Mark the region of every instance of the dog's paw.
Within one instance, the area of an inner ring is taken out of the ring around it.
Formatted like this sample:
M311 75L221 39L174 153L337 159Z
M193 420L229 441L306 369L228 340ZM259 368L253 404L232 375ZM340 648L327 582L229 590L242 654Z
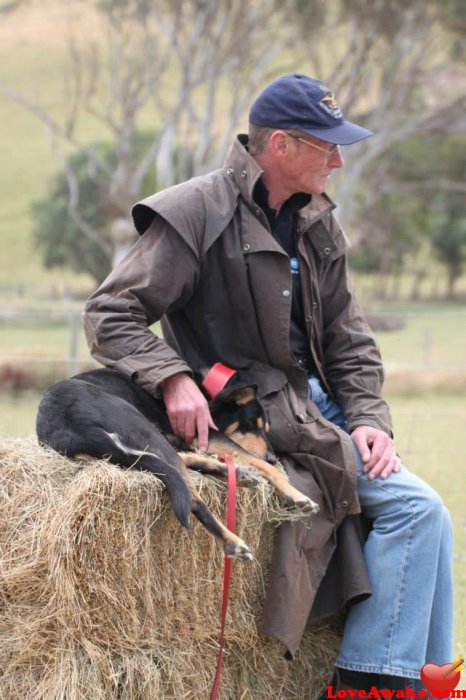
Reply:
M233 540L229 540L225 543L223 548L225 555L236 559L240 559L245 561L253 559L252 553L246 544L239 538Z
M286 505L292 510L300 514L308 516L309 515L314 515L318 513L320 509L317 503L316 503L306 496L303 496L298 499L287 499Z
M239 486L256 488L260 485L263 480L257 473L245 467L237 467L237 481Z
M318 513L320 509L318 504L311 499L306 497L305 499L296 503L296 506L300 511L309 515L314 515Z

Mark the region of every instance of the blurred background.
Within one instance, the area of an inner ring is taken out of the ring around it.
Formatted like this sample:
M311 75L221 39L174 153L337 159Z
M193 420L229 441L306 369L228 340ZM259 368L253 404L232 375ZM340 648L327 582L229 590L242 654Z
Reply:
M386 396L391 403L398 449L405 462L440 491L451 511L456 533L457 653L465 654L466 540L466 457L461 435L466 423L466 213L465 209L466 83L465 58L466 4L461 0L182 0L14 0L0 2L0 237L2 244L0 278L0 437L33 434L37 403L48 384L92 365L80 326L84 299L119 261L135 238L130 218L131 205L146 194L221 165L234 132L247 131L248 103L267 82L287 72L303 72L324 79L335 91L347 117L372 128L376 136L344 150L345 168L332 182L330 194L338 203L336 214L352 242L351 262L356 290L378 338L387 369Z

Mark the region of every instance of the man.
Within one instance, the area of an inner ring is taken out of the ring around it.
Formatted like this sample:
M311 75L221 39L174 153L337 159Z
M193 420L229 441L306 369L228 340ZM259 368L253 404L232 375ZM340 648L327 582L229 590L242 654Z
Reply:
M378 348L350 288L346 260L347 240L332 215L334 205L324 193L333 170L343 166L341 147L372 136L371 132L345 119L332 91L320 81L294 73L272 83L257 98L251 108L249 137L240 135L233 144L223 168L151 196L134 207L133 217L141 238L120 265L88 300L85 316L86 332L94 358L132 377L151 394L162 393L174 432L204 449L213 423L205 397L191 378L191 371L220 362L232 368L247 368L268 411L271 424L270 441L287 468L291 482L319 503L321 511L309 526L282 526L264 608L263 630L284 642L290 654L295 652L306 623L352 601L337 662L340 687L369 688L373 685L396 688L415 683L424 662L444 664L452 659L452 551L450 522L438 495L400 464L392 438L389 410L381 394L383 374ZM364 551L366 572L354 539L355 516L361 509L372 525ZM156 337L148 327L161 318L165 338Z

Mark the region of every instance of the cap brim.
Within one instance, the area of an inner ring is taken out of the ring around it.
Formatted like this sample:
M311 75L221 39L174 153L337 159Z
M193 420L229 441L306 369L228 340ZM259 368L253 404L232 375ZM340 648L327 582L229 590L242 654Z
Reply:
M342 145L349 145L373 136L373 132L365 128L345 120L344 122L338 125L330 127L304 127L300 125L299 129L328 143Z

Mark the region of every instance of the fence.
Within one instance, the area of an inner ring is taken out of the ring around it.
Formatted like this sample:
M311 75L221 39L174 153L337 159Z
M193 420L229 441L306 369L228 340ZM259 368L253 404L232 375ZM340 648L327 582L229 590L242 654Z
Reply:
M400 370L466 372L466 307L454 309L432 309L424 311L371 311L369 318L377 336L388 373ZM81 313L74 311L15 311L10 313L0 312L0 368L12 365L33 371L40 366L59 367L64 374L72 375L91 362L82 327Z
M72 375L79 371L80 365L90 358L85 342L82 327L81 313L75 312L42 312L38 311L30 312L13 311L0 313L0 365L18 364L26 366L59 363L66 366L68 375ZM30 337L25 337L25 333Z

